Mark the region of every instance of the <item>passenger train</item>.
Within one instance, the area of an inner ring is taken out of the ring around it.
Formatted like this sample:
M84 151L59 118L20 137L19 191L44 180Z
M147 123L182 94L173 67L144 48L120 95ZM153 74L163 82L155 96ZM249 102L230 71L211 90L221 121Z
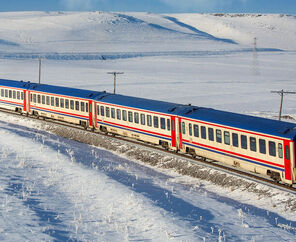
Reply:
M296 124L211 109L202 107L172 103L108 93L64 87L19 81L1 79L0 84L0 108L9 109L23 114L50 118L80 125L86 128L128 137L162 146L170 150L210 159L253 172L269 176L273 179L290 185L295 183L296 176L295 159Z

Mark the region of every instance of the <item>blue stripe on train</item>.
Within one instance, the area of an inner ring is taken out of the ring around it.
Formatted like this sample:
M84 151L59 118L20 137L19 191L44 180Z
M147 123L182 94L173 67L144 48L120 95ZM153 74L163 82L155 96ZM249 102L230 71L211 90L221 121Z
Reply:
M172 140L170 138L162 137L164 136L155 135L148 133L140 131L134 130L130 128L125 128L120 126L114 125L109 124L101 122L97 122L97 123L110 126L113 127L122 129L130 131L137 133L138 133L151 136L154 137L164 139L170 141Z
M0 103L1 103L14 106L23 107L23 105L21 104L16 104L3 101L0 101Z
M60 115L74 118L86 120L89 120L89 118L80 117L76 116L73 114L74 115L60 113L58 112L46 110L38 108L32 107L31 106L31 110L36 110L46 112Z
M218 151L211 149L196 145L185 142L183 142L183 144L197 148L198 148L209 151L215 153L220 154L234 158L238 159L255 164L267 167L281 171L284 171L284 169L276 167L262 163L248 159L233 155Z

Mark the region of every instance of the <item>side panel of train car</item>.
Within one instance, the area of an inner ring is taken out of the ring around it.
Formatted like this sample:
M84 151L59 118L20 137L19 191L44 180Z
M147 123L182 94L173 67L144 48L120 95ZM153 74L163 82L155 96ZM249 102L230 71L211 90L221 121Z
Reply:
M25 105L26 99L24 98L26 94L25 95L26 91L24 88L23 83L17 82L10 82L12 83L5 81L7 82L0 83L0 107L19 112L26 111L26 107Z
M161 145L167 148L176 149L176 145L172 138L175 133L175 129L171 129L172 121L172 117L166 114L154 112L118 105L108 103L98 102L96 104L96 115L97 127L102 131L121 135L130 137L147 142L155 144Z

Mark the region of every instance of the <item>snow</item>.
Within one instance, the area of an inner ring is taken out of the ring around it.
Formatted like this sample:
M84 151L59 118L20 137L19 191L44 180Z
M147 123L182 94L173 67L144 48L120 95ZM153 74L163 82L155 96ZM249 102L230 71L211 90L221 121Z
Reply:
M291 222L271 212L235 201L208 191L203 187L197 184L189 186L181 182L178 178L138 164L104 150L71 141L30 128L1 121L0 126L1 137L8 137L0 140L1 148L0 166L3 172L0 182L2 189L2 194L7 197L1 202L4 215L2 239L7 240L14 240L22 236L29 238L33 235L40 239L47 239L68 240L105 240L109 239L113 241L132 240L142 240L165 241L169 239L178 241L215 240L259 240L276 239L287 240L292 239L295 235L292 229L282 230L276 223L289 225ZM21 222L15 223L15 214L25 218Z
M38 77L38 56L42 57L42 82L52 84L104 91L113 91L113 80L106 72L117 70L126 72L118 77L117 91L122 94L203 106L272 118L276 118L279 105L279 97L269 91L282 89L295 91L295 16L277 15L254 15L172 14L85 12L1 12L0 17L0 66L1 78L36 81ZM43 131L35 123L7 117L1 114L0 119L0 212L0 239L9 241L36 240L71 240L128 241L132 240L173 241L247 241L263 241L295 240L295 215L287 201L295 201L295 196L275 189L261 197L245 189L224 188L210 182L181 175L172 170L150 166L118 152L111 153L107 150L71 141ZM283 114L296 118L295 95L285 96ZM253 37L257 38L257 52L253 51ZM266 186L258 184L258 188L265 192Z
M295 29L295 24L296 20L295 16L276 14L180 14L176 15L171 15L182 22L200 30L221 38L229 38L243 45L247 45L248 46L253 45L255 37L257 40L257 47L263 47L274 48L294 51L296 46L295 41L296 34Z

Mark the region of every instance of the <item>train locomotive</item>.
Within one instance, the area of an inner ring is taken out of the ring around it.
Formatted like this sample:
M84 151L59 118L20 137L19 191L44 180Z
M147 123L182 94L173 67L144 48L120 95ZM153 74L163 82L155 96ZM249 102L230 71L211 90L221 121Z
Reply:
M209 108L160 101L96 91L19 81L0 79L0 108L12 110L23 114L53 119L80 125L86 128L112 134L124 136L161 146L170 150L217 161L249 171L269 176L273 179L291 185L296 183L295 152L296 124L292 123L217 110Z

